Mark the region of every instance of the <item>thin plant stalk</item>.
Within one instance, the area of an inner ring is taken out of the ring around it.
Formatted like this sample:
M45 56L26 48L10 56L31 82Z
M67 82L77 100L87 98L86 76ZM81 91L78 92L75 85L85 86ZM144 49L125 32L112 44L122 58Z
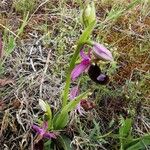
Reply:
M82 49L83 44L79 44L77 47L75 52L71 60L70 65L68 72L66 76L66 84L64 90L63 100L62 107L66 106L68 98L70 84L71 78L71 72L73 69L75 65L75 62L79 54L81 47Z
M92 32L96 23L96 21L93 21L83 32L79 39L77 43L77 47L72 57L68 71L66 77L66 82L65 87L63 92L62 103L62 109L65 105L66 106L68 98L70 85L71 77L71 72L75 66L75 63L78 56L80 52L80 51L85 43L87 42L90 36L90 35Z

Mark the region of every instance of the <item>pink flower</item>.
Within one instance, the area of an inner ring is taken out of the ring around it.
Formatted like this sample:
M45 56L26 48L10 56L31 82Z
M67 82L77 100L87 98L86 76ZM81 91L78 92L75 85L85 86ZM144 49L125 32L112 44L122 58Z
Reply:
M105 45L100 44L95 42L93 45L93 47L92 51L95 56L99 59L101 59L107 61L113 61L113 57L111 52L105 47L103 46Z
M43 127L40 127L36 125L32 125L32 129L38 133L40 138L39 139L45 138L49 139L53 139L51 138L56 139L56 134L55 134L51 132L47 131L48 127L48 123L46 122L44 122L42 126Z
M71 100L75 99L75 97L79 95L79 90L78 86L76 86L72 88L70 92L70 98ZM78 111L80 115L84 115L82 114L84 113L81 105L80 106L80 102L77 106L76 110Z
M90 50L87 55L85 54L83 50L80 51L80 55L82 58L82 60L80 64L76 65L74 69L72 70L71 75L71 79L74 81L79 75L80 77L80 73L81 74L91 65L91 61Z
M92 64L91 52L93 53L96 59L97 60L102 59L100 60L109 61L113 61L113 57L111 52L105 47L104 46L104 45L94 42L92 42L91 45L93 46L92 50L90 50L89 49L88 54L85 54L83 50L80 51L80 55L82 59L82 60L79 64L78 63L72 71L71 73L71 77L72 81L75 81L77 77L79 77L84 71L89 69Z

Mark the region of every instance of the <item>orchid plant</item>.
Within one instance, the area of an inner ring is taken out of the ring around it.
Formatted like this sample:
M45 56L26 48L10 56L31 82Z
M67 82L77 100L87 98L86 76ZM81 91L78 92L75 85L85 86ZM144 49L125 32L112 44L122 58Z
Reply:
M48 103L43 101L44 100L39 100L39 104L44 112L44 120L40 121L39 125L33 125L32 128L37 134L36 142L43 139L44 138L49 140L47 142L49 146L50 148L51 142L48 142L50 140L52 141L65 139L66 138L61 138L62 136L60 131L66 127L69 121L69 112L76 110L80 115L84 115L84 110L82 106L82 104L86 104L86 99L88 95L89 91L87 90L86 92L79 94L79 85L74 87L70 90L70 86L71 82L75 82L76 79L84 72L88 71L89 77L94 81L98 83L102 83L102 82L107 76L101 73L101 71L98 65L97 66L97 62L101 60L106 61L113 61L113 57L110 51L103 45L96 42L94 42L90 40L90 36L96 24L95 9L94 4L93 2L86 5L82 12L82 22L85 28L82 34L77 42L76 50L72 56L70 63L69 68L66 75L66 82L62 95L62 108L57 112L52 114L51 109ZM76 61L77 61L79 54L82 58L80 63L76 65ZM91 70L92 70L92 72L96 70L97 73L95 74L94 79L91 75ZM88 47L88 52L85 51L85 46Z

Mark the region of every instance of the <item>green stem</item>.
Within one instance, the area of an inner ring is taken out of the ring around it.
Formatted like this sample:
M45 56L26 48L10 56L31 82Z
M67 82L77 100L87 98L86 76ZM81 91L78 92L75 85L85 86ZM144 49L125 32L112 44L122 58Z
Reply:
M78 45L75 52L74 53L74 54L71 60L68 72L66 78L66 84L64 89L63 98L63 102L62 107L66 106L68 98L70 84L71 78L71 72L75 65L76 60L83 45L84 44L78 44Z
M66 106L68 98L70 84L71 78L71 72L73 69L75 65L76 60L79 54L81 49L82 49L83 46L89 38L91 33L92 33L93 30L96 23L96 21L93 21L83 32L79 39L77 43L77 47L75 51L71 60L68 72L66 76L66 84L63 92L62 109L65 105Z
M74 99L72 100L63 108L61 112L62 114L65 113L65 114L75 109L77 105L83 98L87 97L88 93L89 95L89 90L81 94Z

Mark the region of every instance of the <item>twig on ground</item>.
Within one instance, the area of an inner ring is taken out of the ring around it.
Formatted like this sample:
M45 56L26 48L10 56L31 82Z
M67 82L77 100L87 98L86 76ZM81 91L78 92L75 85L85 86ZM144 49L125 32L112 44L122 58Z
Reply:
M40 90L40 96L42 99L42 88L44 80L44 78L46 74L47 71L50 58L51 49L48 53L48 54L45 66L43 74L41 79Z

